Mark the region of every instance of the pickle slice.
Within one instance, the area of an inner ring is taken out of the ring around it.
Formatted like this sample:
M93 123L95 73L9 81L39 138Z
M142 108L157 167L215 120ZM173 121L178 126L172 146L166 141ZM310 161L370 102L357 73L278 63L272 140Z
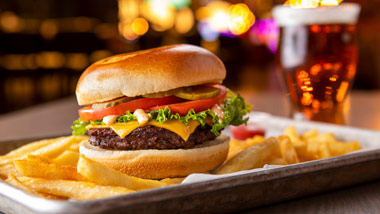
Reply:
M97 109L104 109L110 107L112 107L125 102L135 99L136 98L130 97L120 97L122 98L117 98L113 100L106 102L100 103L96 103L92 104L92 108Z
M214 97L218 95L219 93L219 89L217 88L207 86L199 85L197 86L183 87L185 88L179 92L174 95L176 96L184 99L191 100L195 100L206 99Z
M182 88L177 88L179 89L174 89L167 91L154 93L143 95L142 96L142 97L151 98L158 98L170 96L174 95L182 90Z

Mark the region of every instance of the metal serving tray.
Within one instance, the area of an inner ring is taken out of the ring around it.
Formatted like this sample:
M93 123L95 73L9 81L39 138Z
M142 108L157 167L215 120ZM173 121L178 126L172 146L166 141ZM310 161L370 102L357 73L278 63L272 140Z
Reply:
M270 116L264 119L266 128L270 128L273 133L289 125L295 125L299 131L315 128L319 128L322 132L331 131L344 140L359 140L362 144L365 150L342 156L307 162L243 174L203 181L148 190L111 198L81 202L72 200L66 201L50 200L37 197L24 192L5 182L0 181L0 211L7 213L92 213L155 213L178 212L231 212L240 211L281 201L327 191L380 178L380 149L376 144L380 145L380 132L359 129L318 123L300 122ZM0 154L3 154L26 143L32 142L29 140L14 142L0 142Z

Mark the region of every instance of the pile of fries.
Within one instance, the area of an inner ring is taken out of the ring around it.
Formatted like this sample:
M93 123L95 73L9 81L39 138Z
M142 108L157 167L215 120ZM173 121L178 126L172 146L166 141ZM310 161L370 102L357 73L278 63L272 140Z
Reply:
M126 175L106 166L88 159L79 155L79 144L84 140L88 140L87 136L71 136L44 140L28 144L0 157L0 178L32 194L51 199L66 199L87 200L103 198L125 194L141 190L160 187L179 183L184 179L180 178L171 178L160 180L148 180Z
M160 180L153 180L143 179L127 175L89 159L79 154L79 144L83 141L88 141L88 136L69 136L43 140L28 144L0 157L0 179L1 179L32 194L51 199L63 199L90 200L120 195L142 190L161 187L181 183L184 178L168 178ZM229 153L226 162L215 174L223 174L263 167L266 164L284 165L341 155L357 150L361 148L359 142L341 142L331 133L318 134L318 130L313 130L298 136L294 127L288 127L282 136L277 138L271 137L266 139L261 136L256 136L245 141L231 140Z
M231 173L243 170L248 170L262 167L266 164L279 165L295 164L296 163L343 155L347 153L361 149L361 146L359 142L341 142L331 133L318 134L318 130L312 130L299 135L297 133L295 127L291 126L285 129L282 135L277 138L271 137L266 139L262 136L256 136L245 141L231 140L230 143L230 149L228 154L227 161L217 172L217 174L224 174Z

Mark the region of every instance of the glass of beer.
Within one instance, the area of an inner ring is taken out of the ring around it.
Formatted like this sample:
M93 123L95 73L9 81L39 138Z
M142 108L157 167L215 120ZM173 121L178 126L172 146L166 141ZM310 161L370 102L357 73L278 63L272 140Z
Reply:
M280 32L276 55L276 64L278 69L283 77L289 93L293 106L293 113L303 113L308 119L339 124L344 124L342 105L352 85L355 75L358 55L355 34L356 24L360 10L360 6L353 3L343 3L338 6L307 8L293 8L289 6L276 6L273 10L273 14L276 21L280 28Z

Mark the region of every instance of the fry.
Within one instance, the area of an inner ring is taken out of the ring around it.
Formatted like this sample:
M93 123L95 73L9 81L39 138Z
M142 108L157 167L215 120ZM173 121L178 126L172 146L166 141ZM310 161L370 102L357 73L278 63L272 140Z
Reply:
M242 170L247 170L264 166L266 164L270 157L277 156L275 157L280 157L279 144L277 138L271 137L261 143L252 146L242 151L230 160L224 165L221 168L216 174L225 174L234 172Z
M286 162L284 163L290 164L299 163L299 161L296 150L295 149L288 136L279 136L278 138L279 142L282 159Z
M328 143L328 147L330 151L332 156L337 156L342 155L361 149L361 146L359 142L342 142L337 141L333 142Z
M21 175L20 174L12 162L9 163L1 165L0 163L0 179L4 180L7 179L10 174L13 174L19 176L17 175Z
M58 200L67 200L69 199L68 197L53 195L54 194L41 193L40 191L39 195L44 198Z
M2 162L11 159L19 158L37 151L39 150L43 151L43 148L47 147L58 142L67 141L71 141L72 145L77 145L72 147L74 148L72 149L78 148L78 144L83 140L85 140L89 138L86 136L64 136L66 137L61 137L57 138L49 139L42 140L30 143L23 146L10 152L3 156L0 156L0 162Z
M230 142L228 155L226 159L226 161L230 160L232 158L240 152L249 147L256 144L260 143L266 139L262 136L257 135L252 138L250 138L244 141L240 141L235 139L232 139Z
M318 130L316 129L308 131L304 133L299 137L303 140L306 140L310 138L316 137L318 134Z
M31 155L30 154L26 156L26 160L30 161L39 162L47 163L49 164L53 162L49 159L49 158L41 156Z
M267 164L272 165L287 165L287 162L283 160L285 159L280 158L272 158L274 159L270 159Z
M39 161L19 160L15 160L14 163L16 168L20 173L21 175L29 177L44 178L48 179L61 180L71 180L88 181L85 177L78 173L75 167L69 165L65 165L53 164Z
M298 144L294 144L293 142L293 145L296 151L299 161L302 162L310 160L312 160L308 157L307 152L307 146L306 142L302 141L301 140Z
M78 167L78 172L84 176L89 180L95 183L106 185L115 186L120 186L125 187L129 189L136 190L140 190L161 187L168 185L164 182L153 180L143 179L127 175L115 170L100 163L94 161L87 158L83 155L81 155L78 164L77 169Z
M27 192L31 194L32 194L36 195L41 196L38 192L31 188L25 185L20 181L18 180L14 174L11 174L7 177L9 178L5 181Z
M39 149L31 153L32 155L36 155L43 156L50 158L54 158L61 154L62 153L68 148L69 148L71 144L75 143L79 143L78 141L78 137L73 136L69 136L71 137L64 138L61 140L54 143L50 144L45 147Z
M70 150L67 150L60 155L54 159L53 160L54 163L59 164L64 164L73 166L77 166L77 165L79 158L79 152L75 152Z
M74 152L78 152L79 154L79 145L81 141L79 143L75 143L71 144L69 148L67 149ZM86 138L85 140L87 140Z
M329 150L328 142L321 142L319 148L320 158L327 158L332 157L332 156Z
M68 137L61 137L59 138L47 139L34 142L27 144L10 152L3 157L12 158L22 156L26 154L30 153L48 145L57 141L59 141L63 139Z
M301 140L297 133L297 132L294 126L291 126L287 127L284 131L284 135L288 136L290 139L292 143L296 144L300 143Z
M78 144L86 137L82 136L70 136L68 137L64 137L46 140L47 141L39 141L35 143L25 145L19 149L9 153L5 156L0 157L0 164L3 164L11 162L15 159L23 159L26 155L30 154L38 156L43 156L49 158L53 158L59 155L65 151L71 144Z
M302 161L300 162L311 160L307 153L307 144L304 140L299 137L294 126L288 126L284 131L284 135L288 136L296 151L299 161ZM314 134L314 129L312 132L308 132L303 135L303 137L307 137Z
M184 177L182 178L169 178L161 179L160 181L165 183L169 185L173 185L182 183L182 181L186 178Z
M230 160L231 158L235 156L240 152L246 148L246 143L244 141L240 141L235 139L231 139L233 140L230 140L229 147L228 155L227 156L226 161Z
M24 184L29 187L35 190L46 194L55 195L68 198L72 198L78 200L89 200L110 197L130 193L135 191L123 187L109 186L103 186L88 182L80 181L56 180L52 180L41 178L19 177L18 179Z
M35 195L46 198L51 199L64 200L69 199L66 197L58 196L44 193L40 193L36 191L28 186L27 186L20 181L18 179L14 174L10 174L7 180L5 181L29 193Z

